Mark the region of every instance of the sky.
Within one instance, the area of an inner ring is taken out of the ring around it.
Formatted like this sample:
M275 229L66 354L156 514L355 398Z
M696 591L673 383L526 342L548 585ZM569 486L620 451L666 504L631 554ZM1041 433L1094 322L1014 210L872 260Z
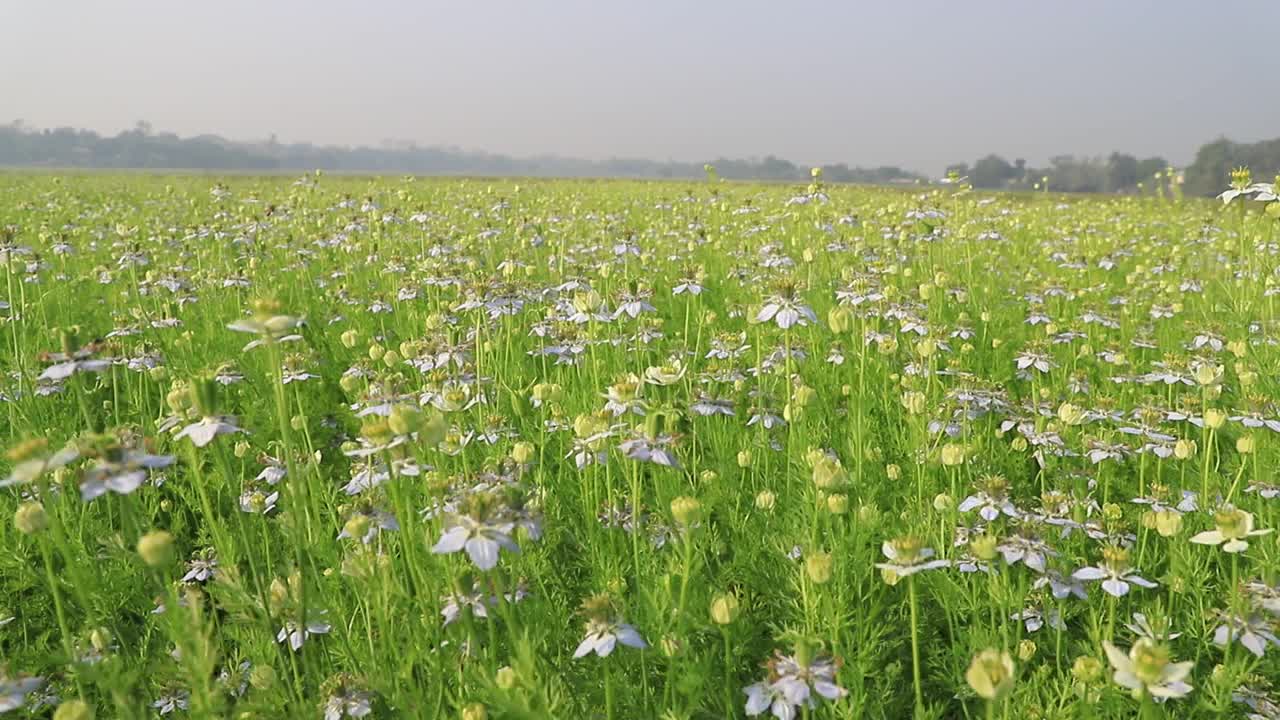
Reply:
M80 127L113 134L145 120L158 130L253 140L276 134L281 141L375 145L390 139L516 155L552 154L593 159L624 157L690 161L775 155L803 164L895 165L929 173L991 152L1041 165L1056 154L1099 155L1115 150L1187 163L1199 145L1222 136L1248 142L1280 135L1279 47L1280 3L1269 0L971 0L817 1L795 0L452 0L217 0L0 0L0 124L19 119L33 127Z

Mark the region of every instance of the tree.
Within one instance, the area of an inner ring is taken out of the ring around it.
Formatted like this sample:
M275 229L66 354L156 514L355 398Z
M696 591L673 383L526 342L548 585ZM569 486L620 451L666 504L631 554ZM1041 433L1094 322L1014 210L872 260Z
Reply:
M1117 152L1113 152L1107 160L1105 189L1110 192L1121 192L1135 187L1141 178L1138 161L1134 156Z
M1003 188L1007 182L1015 177L1016 171L1014 167L1003 158L994 154L990 154L976 161L969 175L972 186L983 188Z

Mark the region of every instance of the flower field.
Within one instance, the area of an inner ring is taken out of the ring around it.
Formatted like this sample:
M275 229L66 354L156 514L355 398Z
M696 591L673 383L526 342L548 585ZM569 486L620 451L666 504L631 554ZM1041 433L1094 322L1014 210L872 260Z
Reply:
M6 454L0 466L0 716L20 718L664 718L1280 718L1280 478L1280 240L1277 189L1236 172L1221 199L976 193L960 182L907 189L778 185L394 178L0 175L0 362Z

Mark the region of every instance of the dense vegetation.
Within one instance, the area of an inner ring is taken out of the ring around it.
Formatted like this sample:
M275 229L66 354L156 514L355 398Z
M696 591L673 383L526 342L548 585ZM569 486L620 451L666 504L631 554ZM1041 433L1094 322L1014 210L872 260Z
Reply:
M210 135L188 138L165 132L154 132L146 122L113 137L71 127L37 131L17 122L0 128L0 166L27 167L128 169L202 169L216 171L329 171L536 177L703 178L705 164L618 158L596 162L553 156L526 158L392 142L382 147L327 147L304 143L280 143L273 137L265 142L237 142ZM1214 195L1230 169L1246 165L1262 178L1280 172L1280 139L1250 144L1234 143L1223 139L1201 146L1193 163L1182 171L1175 170L1161 157L1142 158L1116 151L1104 159L1058 155L1045 167L1030 167L1023 159L1008 160L996 153L948 168L978 188L1098 193ZM771 155L758 160L720 158L710 162L722 178L738 180L807 181L809 168ZM828 183L911 184L926 182L926 176L893 166L863 168L835 162L821 167Z
M1277 718L1280 488L1271 469L1280 452L1280 254L1275 187L1238 173L1226 201L976 194L961 183L910 192L851 187L681 183L270 178L0 176L0 252L6 278L0 348L6 453L0 486L0 714L70 720L153 717L778 718Z

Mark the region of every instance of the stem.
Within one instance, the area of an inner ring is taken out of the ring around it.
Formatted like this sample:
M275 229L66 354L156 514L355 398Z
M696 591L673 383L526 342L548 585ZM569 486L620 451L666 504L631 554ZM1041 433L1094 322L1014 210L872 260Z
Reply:
M917 716L921 716L924 710L919 653L918 624L918 614L916 593L914 583L914 576L907 576L910 612L914 691L915 697L915 712Z

